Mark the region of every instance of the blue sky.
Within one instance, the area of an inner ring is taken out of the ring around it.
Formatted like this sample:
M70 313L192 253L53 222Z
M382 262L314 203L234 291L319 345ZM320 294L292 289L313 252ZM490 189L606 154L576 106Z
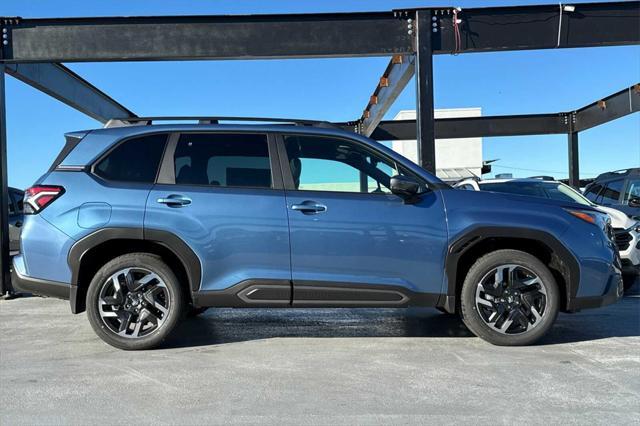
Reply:
M69 64L71 68L136 113L142 115L206 115L287 116L338 121L352 120L359 117L389 58L359 58L355 59L319 59L293 60ZM436 56L434 63L436 108L482 107L484 115L521 114L555 112L575 109L640 81L640 46L627 47L572 49ZM3 0L0 5L0 16L45 17L81 16L280 13L384 10L444 4L410 0L392 1L369 0L279 1L59 1ZM99 127L99 123L10 77L6 77L7 97L9 183L13 186L27 187L46 170L64 143L63 134L68 131ZM484 138L484 159L498 159L494 172L510 172L519 177L542 173L564 178L567 174L567 136L545 136ZM635 114L580 134L581 177L590 177L607 170L640 166L640 114ZM400 109L415 109L415 87L412 81L387 115L392 118ZM458 1L454 4L464 7L545 3L550 1Z

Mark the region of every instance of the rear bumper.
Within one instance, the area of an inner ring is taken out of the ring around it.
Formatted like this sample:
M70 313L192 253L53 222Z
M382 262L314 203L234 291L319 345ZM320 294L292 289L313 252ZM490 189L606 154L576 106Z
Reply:
M21 275L14 266L11 277L12 288L13 286L14 290L31 293L43 296L69 300L71 287L68 283L59 283L61 282L33 278Z
M622 276L619 272L611 275L607 284L606 290L604 294L600 296L584 297L573 298L569 303L568 309L570 312L574 312L582 310L601 307L618 302L622 298L624 291Z

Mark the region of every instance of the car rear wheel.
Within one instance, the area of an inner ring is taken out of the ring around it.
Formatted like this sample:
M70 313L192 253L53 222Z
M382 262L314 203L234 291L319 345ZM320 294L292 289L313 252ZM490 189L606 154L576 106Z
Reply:
M141 253L134 253L117 257L103 266L97 273L90 284L87 296L87 314L93 329L105 342L120 349L131 350L150 349L159 345L173 330L183 315L184 307L184 297L175 274L158 256Z
M507 346L529 345L541 338L551 327L556 319L559 308L559 291L553 275L541 261L530 254L514 250L498 250L482 257L471 267L463 285L461 297L461 312L464 323L474 334L493 344Z

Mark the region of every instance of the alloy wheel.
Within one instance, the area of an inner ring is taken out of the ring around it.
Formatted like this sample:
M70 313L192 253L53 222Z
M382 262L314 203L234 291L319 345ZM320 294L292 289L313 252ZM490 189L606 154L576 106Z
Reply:
M99 314L103 322L113 333L126 338L141 338L149 335L160 328L167 317L171 308L171 297L166 285L158 275L147 269L138 267L122 269L110 276L101 287L98 303Z
M524 333L539 325L547 312L547 290L544 283L539 276L529 269L515 264L505 264L491 270L481 279L476 288L475 301L476 307L483 321L496 332L511 335Z

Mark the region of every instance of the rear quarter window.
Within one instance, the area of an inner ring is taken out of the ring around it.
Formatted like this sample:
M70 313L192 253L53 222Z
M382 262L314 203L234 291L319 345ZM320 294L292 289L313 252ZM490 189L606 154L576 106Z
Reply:
M153 183L156 177L159 165L166 143L168 136L167 134L155 134L129 139L119 144L102 159L98 162L94 168L94 173L98 176L107 180L114 181L148 183Z

